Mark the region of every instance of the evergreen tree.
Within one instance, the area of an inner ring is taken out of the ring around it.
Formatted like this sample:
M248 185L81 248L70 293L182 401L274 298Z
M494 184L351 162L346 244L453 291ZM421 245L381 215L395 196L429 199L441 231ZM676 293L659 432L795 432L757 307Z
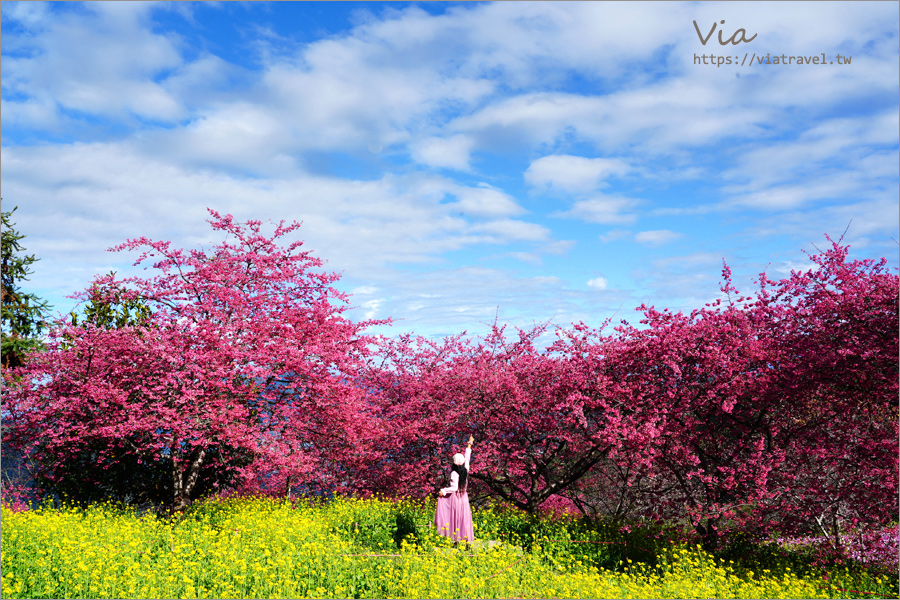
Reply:
M26 281L32 272L31 265L39 260L33 255L26 255L20 242L25 236L14 229L11 218L17 207L9 212L2 212L2 292L2 327L0 335L2 339L2 368L7 369L22 365L28 353L43 347L39 336L47 324L45 317L49 305L33 294L25 293L21 288L21 282Z

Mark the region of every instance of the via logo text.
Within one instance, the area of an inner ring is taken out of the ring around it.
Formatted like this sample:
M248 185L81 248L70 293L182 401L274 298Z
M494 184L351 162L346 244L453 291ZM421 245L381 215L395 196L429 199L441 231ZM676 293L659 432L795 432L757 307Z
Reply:
M726 45L730 42L733 46L743 42L750 42L754 40L758 34L754 34L751 38L746 38L746 30L742 28L738 28L730 38L723 40L723 31L719 29L718 36L719 45ZM693 24L701 43L705 46L717 28L715 21L704 39L695 19ZM721 20L720 24L724 25L726 20Z

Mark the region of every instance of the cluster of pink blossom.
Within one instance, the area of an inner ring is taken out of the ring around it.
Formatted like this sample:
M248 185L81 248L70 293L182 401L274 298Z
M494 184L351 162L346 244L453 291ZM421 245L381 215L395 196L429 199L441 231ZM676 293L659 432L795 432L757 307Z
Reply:
M27 510L36 499L34 491L25 485L5 483L2 488L2 502L3 506L15 512Z
M580 512L574 502L569 498L558 495L551 495L540 507L542 512L554 515L578 515Z

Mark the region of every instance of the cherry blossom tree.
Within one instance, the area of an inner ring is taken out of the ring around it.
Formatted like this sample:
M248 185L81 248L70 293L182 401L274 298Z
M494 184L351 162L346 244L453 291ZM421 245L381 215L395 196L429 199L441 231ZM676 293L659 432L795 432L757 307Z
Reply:
M726 265L722 298L688 315L645 307L642 327L620 326L612 339L581 325L568 334L568 345L582 357L600 356L611 378L628 384L633 395L656 398L660 434L654 438L653 468L634 470L637 476L607 480L620 488L602 491L605 496L628 499L635 514L665 519L689 517L707 548L715 548L725 523L764 530L773 527L786 531L817 526L838 538L841 525L886 523L894 513L897 485L898 280L881 261L847 261L848 248L834 243L829 251L810 257L816 267L775 282L761 275L758 294L744 297L734 288ZM597 505L596 499L584 497L587 483L605 474L594 472L568 491L576 503Z
M856 525L883 525L896 519L896 500L898 493L898 327L898 276L887 269L885 260L848 260L849 247L831 241L831 248L810 257L815 268L794 272L782 281L770 282L763 274L757 309L769 313L777 342L779 380L774 388L787 400L789 409L782 416L781 442L789 458L781 469L773 473L773 487L778 494L766 505L783 530L812 523L839 546L841 530Z
M371 341L362 331L374 322L354 323L341 314L349 308L346 295L331 287L339 275L319 270L323 262L294 242L282 247L279 240L291 235L300 225L279 223L270 237L262 232L259 220L240 225L210 209L212 229L228 237L210 251L173 249L170 243L141 238L124 243L112 250L143 250L135 265L152 262L157 276L116 279L114 275L98 277L82 298L103 304L103 289L110 305L136 304L150 308L136 319L98 325L97 319L60 321L51 333L46 352L4 379L8 389L3 400L4 421L9 425L9 440L38 459L45 482L62 481L79 462L89 459L101 470L129 461L135 465L162 463L171 475L171 506L181 510L195 498L204 475L212 488L227 480L240 480L246 485L289 492L296 484L341 484L346 461L360 461L374 416L368 411L366 393L354 380ZM109 321L117 312L97 310Z
M608 368L632 387L634 394L655 398L662 433L656 438L652 476L644 492L649 516L665 519L689 516L707 548L715 548L720 521L737 517L736 510L757 502L771 492L766 479L770 470L784 459L784 452L773 441L778 413L777 395L766 395L773 374L766 360L766 341L755 326L754 314L731 303L724 311L701 309L687 315L645 307L644 329L624 325L617 330L621 337L615 351L606 353Z
M579 481L598 461L619 456L640 461L656 433L651 403L632 396L629 389L608 376L604 369L581 369L554 349L539 350L534 341L548 329L546 325L524 330L510 340L496 323L487 337L477 342L458 335L439 342L408 336L385 342L381 363L374 372L372 385L381 391L384 419L393 444L379 486L401 493L420 493L439 486L451 455L470 433L476 437L471 475L481 495L492 495L533 513L547 499Z

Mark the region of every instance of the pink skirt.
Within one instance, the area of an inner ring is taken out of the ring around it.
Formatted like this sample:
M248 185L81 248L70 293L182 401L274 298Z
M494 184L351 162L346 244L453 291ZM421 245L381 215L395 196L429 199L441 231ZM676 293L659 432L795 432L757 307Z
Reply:
M439 534L449 538L456 542L464 539L470 543L474 541L474 530L472 522L471 511L467 491L456 491L448 496L443 496L438 498L435 522Z
M437 507L435 521L435 525L439 534L450 538L451 506L451 496L439 496L437 502Z

